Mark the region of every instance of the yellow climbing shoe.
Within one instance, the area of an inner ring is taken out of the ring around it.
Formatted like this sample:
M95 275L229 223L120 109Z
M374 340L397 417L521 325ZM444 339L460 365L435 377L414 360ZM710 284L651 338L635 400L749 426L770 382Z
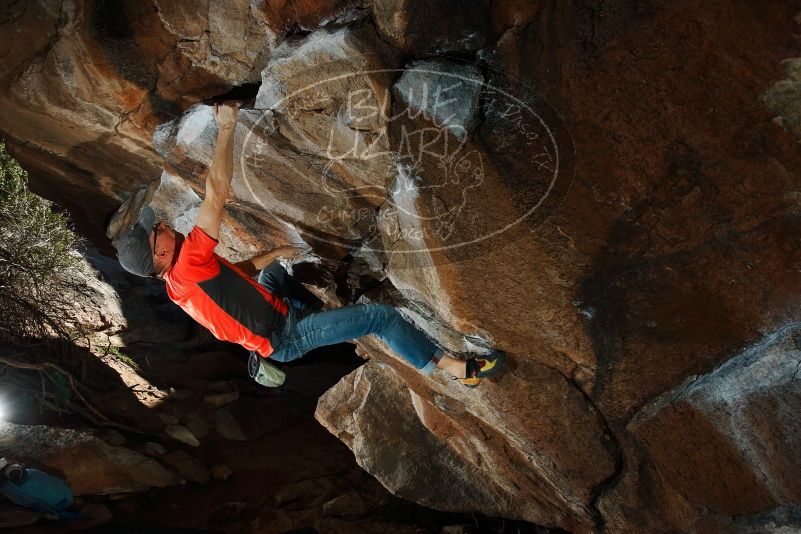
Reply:
M456 379L460 382L465 386L469 388L473 388L477 387L480 383L482 379L477 377L470 377L472 378Z
M502 351L493 351L490 355L479 358L472 358L467 360L466 365L466 378L458 379L464 386L471 388L477 387L480 383L482 378L492 375L500 371L504 366L506 354Z

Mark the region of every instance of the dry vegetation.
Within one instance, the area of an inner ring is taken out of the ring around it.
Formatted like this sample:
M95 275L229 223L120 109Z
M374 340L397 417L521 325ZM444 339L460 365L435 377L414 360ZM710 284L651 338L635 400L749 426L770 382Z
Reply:
M81 240L73 231L68 216L58 211L53 204L29 191L27 174L6 151L4 143L0 143L0 311L0 383L5 397L13 399L16 404L34 405L61 413L78 413L96 421L104 419L86 400L82 390L87 358L92 354L79 346L86 337L88 331L73 319L76 295L82 290L76 274L81 259L76 249Z

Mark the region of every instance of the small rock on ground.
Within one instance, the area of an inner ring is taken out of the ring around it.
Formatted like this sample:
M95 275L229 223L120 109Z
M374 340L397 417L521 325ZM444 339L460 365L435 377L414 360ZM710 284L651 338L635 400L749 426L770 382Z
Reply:
M163 460L177 469L183 478L189 481L204 484L208 483L211 477L211 473L207 467L198 460L184 451L174 451L163 456Z
M167 425L164 430L165 434L177 440L192 446L195 447L199 446L199 442L192 432L187 428L181 425Z
M167 413L160 412L156 414L160 421L166 425L174 425L179 423L179 419L175 416Z
M201 439L208 435L209 431L210 431L209 426L203 418L198 413L190 413L185 417L184 423L197 438Z
M40 516L31 510L10 504L0 503L0 529L6 529L19 528L30 525L38 521Z
M224 393L218 394L208 395L204 397L204 401L208 403L217 408L224 406L238 399L239 397L239 393L235 391L234 392Z
M166 453L166 448L160 444L153 442L146 442L144 446L145 452L150 456L157 457L161 456Z
M230 477L232 473L231 469L227 466L223 464L217 464L212 467L212 477L216 480L226 480Z
M357 492L349 492L349 493L339 496L327 502L323 506L323 514L337 516L359 516L365 514L368 510L363 498Z

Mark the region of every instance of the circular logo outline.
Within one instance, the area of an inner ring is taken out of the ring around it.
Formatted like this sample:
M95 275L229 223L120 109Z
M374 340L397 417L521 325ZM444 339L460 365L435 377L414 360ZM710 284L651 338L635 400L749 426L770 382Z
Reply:
M357 246L348 243L348 238L329 239L315 235L308 235L311 239L345 247L349 249L389 254L405 254L425 252L438 252L470 246L508 231L528 218L542 206L550 196L559 180L562 160L558 143L554 132L544 119L525 102L507 91L498 87L488 85L486 81L482 81L478 86L483 92L487 87L513 101L530 113L547 133L554 151L554 169L547 189L535 205L530 208L521 216L500 228L473 239L443 246L396 250L369 246L362 242ZM465 76L447 72L416 67L412 69L402 68L375 69L363 70L346 73L316 81L284 96L268 109L259 109L261 116L249 127L243 143L239 160L240 174L250 194L263 209L267 210L266 206L255 192L246 173L244 172L246 151L250 139L260 124L284 102L319 85L353 77L374 74L417 72L460 79L475 85L475 81ZM570 184L566 187L564 196L554 208L554 212L563 201L574 179L574 174L568 177ZM564 125L558 113L541 95L533 93L549 107ZM303 132L298 131L303 140L312 145L317 144ZM570 133L565 126L565 132L570 139L574 154L575 150ZM305 229L295 228L301 235L309 234ZM543 224L553 213L546 216L539 224ZM391 92L392 87L386 89Z

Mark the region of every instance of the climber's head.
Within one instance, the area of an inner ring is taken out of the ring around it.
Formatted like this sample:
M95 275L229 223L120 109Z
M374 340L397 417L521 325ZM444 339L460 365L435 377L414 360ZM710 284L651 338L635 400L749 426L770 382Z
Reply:
M172 265L177 256L178 249L183 239L183 235L177 232L171 227L162 221L157 221L153 227L149 243L153 252L154 271L157 277L161 277Z
M139 276L148 277L160 277L171 266L175 259L183 237L163 221L155 221L154 211L148 206L144 207L138 221L121 236L115 243L121 265L128 271Z

